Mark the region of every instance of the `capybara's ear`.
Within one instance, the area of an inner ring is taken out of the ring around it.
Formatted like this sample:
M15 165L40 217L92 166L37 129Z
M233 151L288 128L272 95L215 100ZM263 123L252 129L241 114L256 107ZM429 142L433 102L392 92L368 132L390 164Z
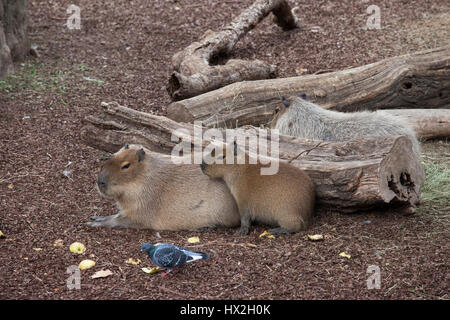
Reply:
M124 149L129 149L129 144L125 144Z
M290 104L285 98L286 97L282 97L282 101L283 105L287 108L291 105Z
M143 148L142 148L138 150L136 154L137 154L138 161L141 162L143 159L144 161L145 155L146 154Z

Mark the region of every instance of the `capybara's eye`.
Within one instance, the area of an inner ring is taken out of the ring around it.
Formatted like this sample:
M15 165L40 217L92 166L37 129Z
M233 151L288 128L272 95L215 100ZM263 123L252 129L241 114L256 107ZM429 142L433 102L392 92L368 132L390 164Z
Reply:
M130 167L130 163L127 163L121 166L122 171L123 170L128 169Z

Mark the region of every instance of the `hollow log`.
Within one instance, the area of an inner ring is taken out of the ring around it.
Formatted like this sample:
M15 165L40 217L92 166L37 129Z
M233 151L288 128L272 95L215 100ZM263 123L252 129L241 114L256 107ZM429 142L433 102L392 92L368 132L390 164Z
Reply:
M174 71L170 78L167 89L171 97L176 100L187 98L222 87L231 83L240 81L273 78L276 71L276 67L259 60L249 61L236 59L232 59L221 65L212 65L212 60L228 55L232 50L239 39L252 29L265 17L271 12L275 14L277 24L284 29L296 28L297 19L291 11L290 7L286 0L256 0L250 7L245 10L220 32L207 31L199 41L193 43L183 50L175 54L172 59Z
M354 212L380 206L394 204L414 208L420 197L420 186L424 178L424 170L413 152L410 140L405 137L391 137L360 139L344 142L320 142L294 138L289 136L279 136L279 156L281 160L289 161L294 165L307 171L315 183L318 203L321 206L345 212ZM82 136L87 145L109 152L115 152L126 143L139 143L154 151L168 155L181 140L194 141L194 124L179 123L162 116L157 116L133 110L114 103L102 103L102 113L97 116L89 116L85 118L85 125L82 130ZM262 130L251 127L234 130L237 135L257 136L261 134ZM202 140L203 147L211 142L207 139Z
M282 96L297 95L305 93L310 100L325 108L345 112L384 109L450 108L450 45L440 48L399 56L363 66L335 72L286 78L240 82L188 99L171 103L167 109L167 116L172 119L181 122L201 121L205 127L219 126L234 127L248 124L256 126L267 123L271 118L274 110L279 103Z

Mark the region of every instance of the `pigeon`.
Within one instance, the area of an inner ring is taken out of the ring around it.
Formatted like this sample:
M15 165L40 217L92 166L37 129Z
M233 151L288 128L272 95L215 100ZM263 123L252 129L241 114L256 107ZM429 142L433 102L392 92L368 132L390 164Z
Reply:
M167 268L169 270L161 275L164 276L173 271L173 267L178 267L190 262L203 259L208 259L210 255L200 252L193 251L173 245L174 244L163 243L154 245L147 243L143 243L141 247L141 252L147 252L152 262L158 266L163 268Z

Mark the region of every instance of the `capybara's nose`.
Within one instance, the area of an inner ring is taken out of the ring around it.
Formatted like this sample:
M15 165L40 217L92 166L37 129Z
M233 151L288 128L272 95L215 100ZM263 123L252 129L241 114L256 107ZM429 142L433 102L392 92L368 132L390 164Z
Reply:
M98 177L97 182L98 187L103 190L106 189L107 184L106 175L102 172L101 172Z
M206 162L205 164L204 160L202 160L202 165L201 163L200 167L203 173L205 172L206 166Z

